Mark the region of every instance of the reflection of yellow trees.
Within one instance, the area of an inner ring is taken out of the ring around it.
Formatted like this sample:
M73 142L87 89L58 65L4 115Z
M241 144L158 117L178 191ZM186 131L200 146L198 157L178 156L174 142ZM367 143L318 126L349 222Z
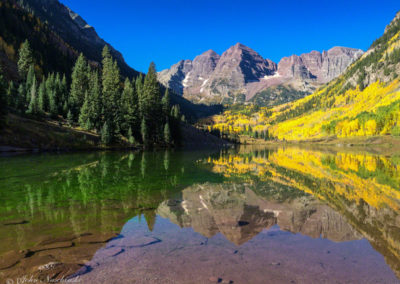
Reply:
M376 208L382 208L388 206L395 210L400 210L400 172L400 168L393 163L390 158L365 154L357 154L339 153L335 155L330 155L317 152L294 148L280 149L272 153L268 157L260 155L256 156L226 154L217 159L208 159L214 165L213 170L229 178L241 176L251 182L251 177L255 176L260 180L270 179L280 183L295 187L322 199L324 195L320 191L332 191L334 195L341 195L347 199L358 203L362 200ZM297 173L298 177L282 171L282 169ZM330 188L320 188L321 184L331 184ZM305 181L301 176L311 178L314 182Z

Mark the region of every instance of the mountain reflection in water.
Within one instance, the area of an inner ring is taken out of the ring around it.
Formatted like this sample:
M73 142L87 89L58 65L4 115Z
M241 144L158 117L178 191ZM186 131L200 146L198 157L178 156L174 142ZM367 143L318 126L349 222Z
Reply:
M400 158L396 155L384 156L361 153L325 152L295 148L263 149L242 148L238 150L225 150L215 154L200 152L106 153L30 156L0 159L0 198L3 205L0 209L0 279L14 279L29 274L39 279L70 277L76 276L88 283L116 281L122 282L207 283L213 280L239 283L246 280L253 283L278 282L359 282L372 281L393 283L400 274Z

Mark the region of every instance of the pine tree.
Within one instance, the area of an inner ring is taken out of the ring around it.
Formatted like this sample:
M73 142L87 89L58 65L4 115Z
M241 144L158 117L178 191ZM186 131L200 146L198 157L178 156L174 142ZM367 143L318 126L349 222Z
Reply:
M137 95L138 99L139 111L139 117L143 117L143 76L141 72L138 77L136 79L135 84L135 88Z
M56 89L55 91L54 89L49 92L51 93L48 93L49 99L49 111L52 117L57 117L58 115L57 95Z
M69 108L67 115L67 121L70 126L72 126L74 121L74 118L72 113L70 109Z
M136 92L133 85L127 77L124 84L124 89L122 93L121 100L121 130L125 135L129 129L139 129L139 120L138 100Z
M85 93L88 89L88 65L85 58L81 52L78 58L72 71L71 79L70 96L69 100L70 107L74 120L78 118L79 111L83 103L85 97Z
M109 127L107 121L106 121L103 126L101 133L101 140L103 144L107 145L111 143L112 139L112 135Z
M112 140L119 131L120 119L120 72L116 61L113 61L108 46L106 45L103 50L103 62L102 60L103 68L102 73L103 99L104 119L109 123L107 124Z
M42 81L39 86L38 93L38 108L39 112L43 113L46 111L47 105L47 99L46 94L45 83Z
M31 65L28 70L28 72L26 78L26 89L25 87L26 93L26 101L29 102L31 97L31 90L33 82L36 78L35 77L34 67L35 66Z
M90 98L88 92L86 92L85 99L82 107L80 111L79 119L79 123L81 127L87 130L93 129L92 128L92 124L90 118L90 103L91 105Z
M60 113L62 113L64 115L68 114L64 112L64 108L65 104L68 104L69 96L68 87L66 77L64 73L63 76L61 83L61 95L59 104L60 110L59 114Z
M168 121L167 121L164 127L164 141L168 146L171 142L171 134L169 125Z
M152 130L149 133L149 139L153 142L157 142L158 138L162 136L162 121L163 117L159 115L162 112L161 101L160 87L157 78L156 68L154 63L152 62L149 67L148 73L146 75L144 82L142 94L142 104L143 118L146 120L147 128Z
M89 109L89 119L91 124L93 128L100 132L101 131L102 123L102 101L100 81L99 75L97 71L92 71L90 75L89 88L89 96L90 100Z
M64 103L62 110L62 114L64 118L66 118L68 114L69 110L68 103L67 99Z
M31 49L28 40L25 40L25 41L21 46L19 50L18 61L17 66L18 64L18 72L20 76L20 78L26 78L29 68L34 65L34 62Z
M58 72L55 77L54 85L55 89L55 94L54 98L55 100L55 109L57 113L57 115L60 111L62 106L62 96L63 98L62 89L62 84L61 80L60 75Z
M32 85L30 91L30 100L28 108L27 113L32 114L38 114L38 103L37 88L37 84L36 77L34 77Z

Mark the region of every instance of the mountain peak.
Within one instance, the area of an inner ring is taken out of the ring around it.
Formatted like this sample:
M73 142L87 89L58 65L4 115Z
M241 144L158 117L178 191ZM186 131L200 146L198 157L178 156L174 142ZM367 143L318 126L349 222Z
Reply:
M248 51L249 52L256 53L256 51L255 51L249 47L243 44L238 42L239 43L237 43L229 48L227 51L232 50Z
M215 56L219 56L214 50L210 49L201 54L203 55L215 57Z
M238 42L220 55L211 50L206 51L184 66L187 68L178 69L173 66L169 69L159 73L160 80L164 85L172 88L178 93L191 100L198 102L227 103L236 102L239 97L243 100L250 100L254 95L271 87L286 84L293 84L297 91L310 93L315 87L340 75L348 66L352 62L362 54L361 50L342 47L334 47L322 53L314 50L309 53L282 58L279 65L268 59L264 58L254 50Z

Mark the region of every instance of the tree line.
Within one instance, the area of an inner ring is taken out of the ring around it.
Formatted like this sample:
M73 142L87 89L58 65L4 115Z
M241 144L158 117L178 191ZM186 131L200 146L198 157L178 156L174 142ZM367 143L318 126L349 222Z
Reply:
M20 79L18 82L6 81L0 71L0 114L3 118L2 124L7 110L35 118L49 117L60 120L65 119L71 127L78 127L101 134L102 143L108 145L116 142L121 139L126 139L131 144L141 143L147 147L155 145L177 145L180 141L180 122L182 118L178 104L171 107L168 88L162 96L154 62L150 64L147 75L140 74L137 78L122 80L116 60L112 58L108 46L104 47L102 54L102 67L92 66L81 53L78 57L72 70L70 84L68 84L66 74L51 73L39 79L35 71L35 64L29 42L25 41L20 47L17 65Z

